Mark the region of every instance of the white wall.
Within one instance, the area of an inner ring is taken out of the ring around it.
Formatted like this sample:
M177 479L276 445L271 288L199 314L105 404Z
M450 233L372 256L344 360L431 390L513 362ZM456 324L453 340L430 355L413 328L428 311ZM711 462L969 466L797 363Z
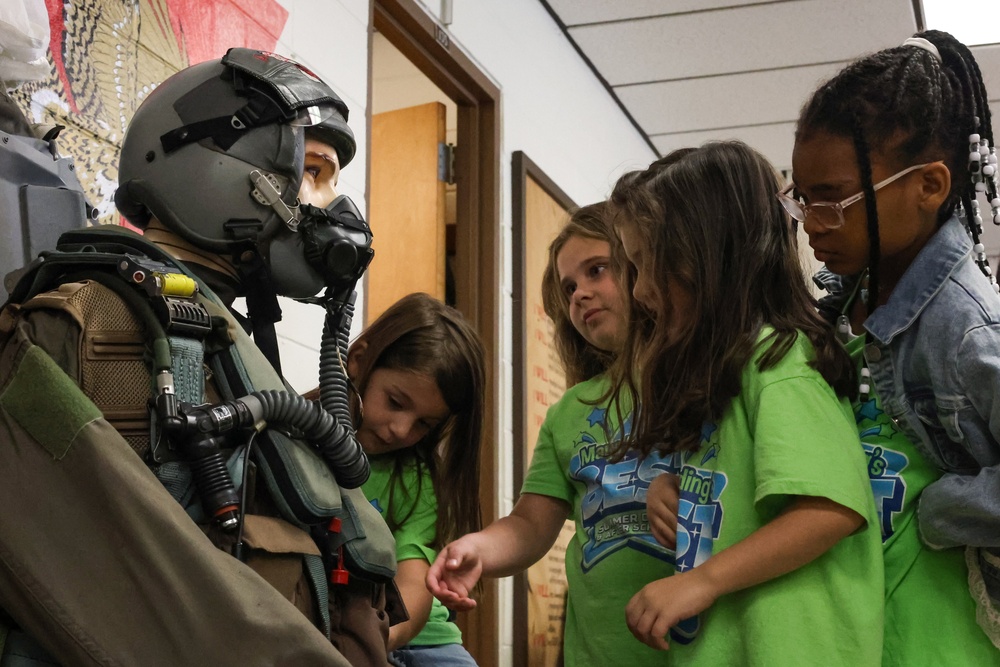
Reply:
M368 112L368 36L369 0L278 0L290 13L275 50L306 65L332 86L349 108L349 124L357 139L358 151L354 159L342 172L338 187L339 193L348 195L366 216L365 195L367 164L366 116ZM318 354L324 314L321 308L281 298L283 321L277 325L284 374L295 389L303 392L318 385ZM353 332L359 332L361 305ZM363 297L363 291L359 296L359 305Z
M504 166L504 204L509 205L509 157L513 151L522 150L561 188L582 205L606 196L615 180L623 171L646 166L655 155L598 80L584 63L538 0L460 0L455 4L449 33L502 89L502 142ZM435 14L436 3L431 2L429 12ZM508 219L509 210L504 208L504 218Z

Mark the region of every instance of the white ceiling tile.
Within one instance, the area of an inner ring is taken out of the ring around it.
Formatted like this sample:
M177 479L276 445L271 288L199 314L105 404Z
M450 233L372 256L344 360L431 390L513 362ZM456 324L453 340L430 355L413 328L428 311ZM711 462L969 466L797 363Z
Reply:
M763 153L778 170L790 170L795 126L794 121L764 126L737 127L717 130L662 134L650 138L662 156L671 151L680 148L700 145L708 141L737 139L743 141ZM990 104L996 135L1000 138L1000 101ZM986 225L993 230L988 236L995 239L995 248L1000 254L1000 227Z
M865 53L898 43L914 32L915 26L911 1L907 0L852 0L848 3L825 0L798 0L657 18L572 28L570 34L607 81L613 86L646 81L656 81L849 60Z
M654 144L663 156L675 149L700 145L708 141L737 139L745 142L765 155L778 170L790 169L791 155L794 139L794 121L765 126L734 128L720 131L694 132L660 135L651 138Z
M616 88L615 92L648 135L704 130L796 120L802 106L819 84L831 77L841 68L840 64L825 65L700 78Z
M560 17L564 24L570 27L581 24L613 21L641 17L685 13L710 10L720 7L731 7L739 5L760 4L774 0L632 0L625 2L618 0L549 0L549 4Z
M764 152L777 166L787 168L790 158L795 118L812 91L849 61L864 54L898 43L915 31L912 0L787 0L780 2L752 0L548 0L572 36L660 152L719 138L741 138ZM995 109L1000 103L1000 44L972 48L984 74L1000 136L1000 118Z
M1000 103L1000 43L995 45L972 47L971 50L981 70L989 99ZM1000 130L1000 119L995 122Z

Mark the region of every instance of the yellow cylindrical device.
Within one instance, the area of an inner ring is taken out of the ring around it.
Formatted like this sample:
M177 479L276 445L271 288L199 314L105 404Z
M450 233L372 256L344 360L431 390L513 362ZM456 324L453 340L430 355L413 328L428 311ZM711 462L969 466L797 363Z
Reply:
M193 296L197 291L197 283L191 278L185 275L177 273L158 273L156 275L162 295L166 296L185 297L185 298Z

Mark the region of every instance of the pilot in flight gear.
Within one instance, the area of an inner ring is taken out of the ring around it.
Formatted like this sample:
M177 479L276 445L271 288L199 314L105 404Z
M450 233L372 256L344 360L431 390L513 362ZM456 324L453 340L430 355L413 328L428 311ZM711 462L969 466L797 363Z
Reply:
M161 83L139 107L123 140L116 206L145 236L115 226L74 230L20 272L0 316L0 660L21 655L24 665L385 665L389 623L406 615L394 592L395 547L387 527L358 489L369 469L351 426L343 367L355 286L372 257L371 232L353 203L335 190L337 176L357 149L343 101L309 69L274 54L237 47L220 59L186 68ZM327 313L320 364L321 401L317 404L298 397L282 381L273 324L279 319L278 294L315 303ZM234 298L247 297L248 318L229 309Z

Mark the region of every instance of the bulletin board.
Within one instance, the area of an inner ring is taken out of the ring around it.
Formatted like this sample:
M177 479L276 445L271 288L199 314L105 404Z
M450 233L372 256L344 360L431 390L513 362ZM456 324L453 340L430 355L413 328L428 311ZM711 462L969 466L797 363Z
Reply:
M542 278L548 259L548 247L565 223L576 204L543 173L523 152L514 152L512 168L513 222L513 342L514 492L518 494L548 408L561 397L567 387L562 366L553 342L554 325L544 312L541 293ZM574 532L573 522L566 522L552 550L524 574L515 577L514 624L514 664L535 667L555 667L560 664L565 610L566 574L564 562L566 547Z

